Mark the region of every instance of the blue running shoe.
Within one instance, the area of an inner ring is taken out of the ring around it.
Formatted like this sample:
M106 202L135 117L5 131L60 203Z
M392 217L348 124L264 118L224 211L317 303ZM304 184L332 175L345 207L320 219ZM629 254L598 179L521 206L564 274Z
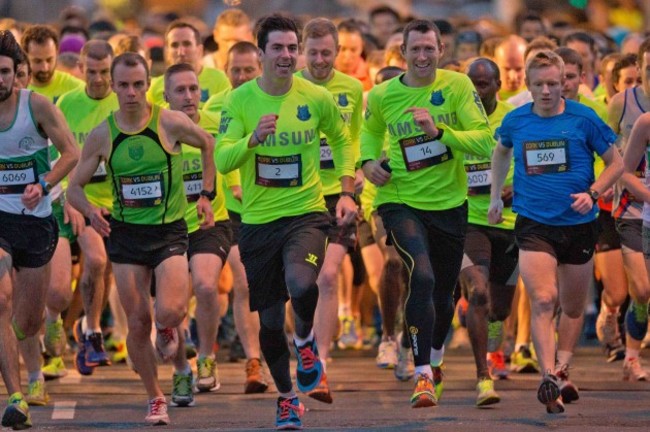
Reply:
M110 366L111 364L110 358L104 348L103 337L101 333L97 332L85 337L84 344L86 353L85 356L85 364L90 367L103 366Z
M295 353L298 361L297 368L297 386L301 392L306 393L317 387L321 381L323 370L322 364L319 358L316 342L313 338L311 341L300 347L294 342Z
M304 412L304 407L302 403L300 403L297 397L289 398L278 397L277 403L276 424L276 430L298 430L302 429L302 423L300 418Z
M77 344L77 352L75 356L75 366L78 372L82 375L92 375L95 369L86 363L86 338L82 330L81 322L82 318L81 318L76 321L73 327L73 335L75 340Z

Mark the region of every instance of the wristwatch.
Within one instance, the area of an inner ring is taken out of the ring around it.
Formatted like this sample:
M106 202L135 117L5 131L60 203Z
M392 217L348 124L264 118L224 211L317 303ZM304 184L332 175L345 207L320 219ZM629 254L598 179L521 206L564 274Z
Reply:
M39 184L41 185L43 193L43 196L48 196L52 188L52 185L48 182L41 178L40 180L39 178Z
M597 191L593 189L589 189L586 193L588 194L594 203L596 203L598 200L600 196L600 193Z
M201 190L199 194L201 196L203 196L207 198L211 201L213 201L216 197L216 193L213 189L213 191Z
M340 193L340 197L347 196L349 196L354 201L356 201L356 194L352 192L351 192L344 191Z

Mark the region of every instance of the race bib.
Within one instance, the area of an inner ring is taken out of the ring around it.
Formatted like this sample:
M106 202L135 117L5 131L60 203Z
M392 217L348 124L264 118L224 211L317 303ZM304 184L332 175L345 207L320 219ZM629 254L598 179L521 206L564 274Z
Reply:
M276 157L256 155L256 175L255 184L267 187L294 187L302 185L302 168L301 155L281 156Z
M545 141L524 142L524 164L527 175L549 174L565 172L569 170L568 155L568 142L565 140L551 140Z
M399 142L402 152L404 161L407 171L414 171L442 163L452 159L453 155L450 148L438 141L427 135L420 135L418 136L401 139Z
M188 202L197 202L200 196L200 192L203 188L202 172L196 173L189 173L183 175L183 179L186 197Z
M163 177L161 173L136 176L125 176L119 178L121 199L124 207L140 208L141 207L153 207L161 204L164 197Z
M468 181L468 194L470 195L489 194L492 181L491 162L482 162L480 163L474 163L465 165Z
M35 160L32 159L24 162L0 162L0 194L22 194L28 184L33 184L37 182L38 177Z
M95 172L92 177L89 183L98 183L106 181L107 176L107 172L106 168L105 163L104 161L101 161Z
M327 143L327 138L320 138L320 169L334 169L334 161L333 161L331 149Z

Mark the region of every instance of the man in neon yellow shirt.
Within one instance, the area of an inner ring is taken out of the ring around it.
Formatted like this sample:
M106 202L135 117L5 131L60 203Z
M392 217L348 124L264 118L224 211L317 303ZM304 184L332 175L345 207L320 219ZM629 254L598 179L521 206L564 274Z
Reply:
M168 424L167 403L157 378L157 361L150 338L153 320L157 328L156 348L164 361L173 357L178 352L178 327L186 315L189 292L187 280L188 266L185 255L188 245L187 225L184 218L187 203L183 183L181 142L201 149L202 186L197 203L197 212L204 228L214 225L210 196L214 193L215 177L213 137L194 124L185 114L164 109L146 102L149 79L149 70L145 59L136 53L125 53L115 58L111 66L112 86L121 107L93 130L86 141L76 173L69 186L69 201L91 221L92 227L102 236L109 236L108 251L121 301L128 319L129 330L127 340L129 355L147 390L149 410L145 420L154 425ZM113 177L113 203L110 222L106 220L101 209L91 204L83 192L83 187L90 182L102 159L107 161L107 174ZM153 317L150 309L151 279L156 274L156 299Z
M214 351L214 342L217 336L219 318L219 310L217 286L220 274L227 257L230 246L231 230L223 192L223 175L217 175L215 191L216 195L212 199L212 207L215 223L212 227L200 230L200 221L197 216L197 201L202 187L201 150L183 144L183 175L185 192L188 202L185 214L189 237L188 258L193 292L196 297L196 309L195 316L197 324L199 347L196 382L192 382L192 372L186 356L183 341L183 332L179 329L179 348L174 360L175 369L173 378L172 403L182 407L192 405L194 401L192 387L194 383L200 392L215 391L220 387ZM183 63L168 67L164 75L165 83L165 98L171 110L184 112L193 122L216 138L219 125L218 116L198 109L200 98L200 88L196 74L190 65Z
M108 259L104 242L101 236L93 229L84 229L77 239L84 258L79 285L82 295L85 316L76 322L74 332L78 347L75 363L78 371L83 375L90 375L96 366L106 366L111 363L104 348L100 324L101 315L104 304L105 292L110 283L110 273L107 268ZM117 98L110 86L110 68L113 57L112 47L105 41L92 40L85 44L80 54L80 65L86 80L86 87L66 93L56 103L62 110L79 146L83 148L86 139L90 132L106 118L110 113L119 109ZM84 191L89 201L108 215L112 206L111 184L105 168L106 161L101 161L98 169Z
M280 395L277 403L276 426L280 428L300 428L303 409L293 389L289 365L289 354L284 333L285 303L290 297L295 313L294 347L298 359L297 384L301 391L308 392L317 387L325 376L312 329L318 294L316 280L324 258L327 230L330 223L323 197L319 173L320 163L320 132L327 134L342 187L341 197L337 205L338 224L349 224L356 216L356 204L352 198L354 187L354 162L345 125L329 92L294 75L299 51L299 37L295 22L278 14L261 19L257 40L264 71L262 76L239 87L227 97L222 112L220 135L217 147L217 165L223 174L238 168L241 172L243 201L243 220L240 242L242 256L249 282L251 309L259 312L261 326L260 335L261 348Z
M233 233L231 246L228 260L233 276L233 314L237 332L247 359L245 367L246 377L244 393L263 393L269 387L262 367L259 334L260 327L258 313L250 311L249 290L245 270L240 258L239 243L242 207L241 187L238 180L236 185L228 185L224 189L226 205ZM262 70L257 47L252 42L240 41L231 47L228 53L225 70L233 90L262 74ZM204 110L214 112L220 115L224 100L231 90L229 89L211 97L204 106Z
M350 137L349 145L357 162L359 155L359 136L361 124L363 104L363 88L359 81L334 69L334 63L338 50L338 32L335 25L325 18L316 18L306 24L303 33L303 44L307 67L297 75L325 88L333 97L341 114L348 126ZM345 226L333 226L328 235L328 245L324 261L317 283L319 290L319 298L316 310L314 330L316 339L322 342L319 348L323 360L329 357L329 341L333 340L337 328L339 279L342 262L349 248L354 247L356 239L356 222ZM320 152L320 175L326 203L330 215L335 216L337 203L342 188L333 161L332 154L326 135L321 135ZM332 400L327 384L324 380L322 386L310 392L310 396L330 404ZM347 310L341 317L348 321L341 324L350 326L355 323L348 304ZM359 169L358 184L363 182L362 173Z
M462 261L464 237L467 223L467 177L463 163L466 153L487 157L491 155L492 141L486 116L478 94L468 77L462 74L436 68L443 49L438 28L430 21L414 20L405 27L402 49L408 68L405 74L373 88L368 96L368 104L361 136L361 158L366 179L379 186L375 203L389 235L389 242L396 247L409 273L408 298L405 307L405 317L414 356L416 386L410 402L414 408L436 406L442 390L441 364L444 351L443 346L453 315L453 293ZM390 136L388 159L380 157L386 129Z
M498 403L501 399L494 389L493 377L506 379L507 375L503 353L500 349L504 320L509 316L515 288L516 257L507 252L515 247L513 231L515 217L509 205L504 212L504 221L496 227L488 225L487 215L490 202L491 168L489 159L468 154L464 160L468 178L468 227L465 240L463 265L460 275L460 284L469 303L466 320L477 371L477 407ZM497 93L501 85L499 68L493 61L486 58L478 58L467 67L467 74L475 86L488 116L491 130L495 131L508 111L515 108L506 102L497 100ZM513 170L511 168L503 192L504 200L511 202Z
M203 67L202 61L203 49L199 32L193 25L185 21L178 20L171 23L168 27L165 34L165 61L168 66L180 63L188 63L194 67L199 79L201 95L200 108L208 100L210 96L218 93L230 87L230 83L222 71L211 68ZM152 79L151 86L147 94L148 102L166 107L167 105L164 99L164 80L161 76Z

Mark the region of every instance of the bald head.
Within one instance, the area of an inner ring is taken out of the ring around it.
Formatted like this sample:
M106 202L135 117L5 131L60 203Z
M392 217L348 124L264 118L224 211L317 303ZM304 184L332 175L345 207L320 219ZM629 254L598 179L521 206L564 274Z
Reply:
M488 115L490 115L496 109L496 97L497 93L501 87L500 73L497 64L491 60L486 58L478 58L469 64L467 68L467 75L473 83Z
M526 41L519 36L511 35L502 41L495 49L495 60L499 68L502 77L504 81L504 90L508 92L516 92L522 89L524 85L525 65L524 57L526 48Z

